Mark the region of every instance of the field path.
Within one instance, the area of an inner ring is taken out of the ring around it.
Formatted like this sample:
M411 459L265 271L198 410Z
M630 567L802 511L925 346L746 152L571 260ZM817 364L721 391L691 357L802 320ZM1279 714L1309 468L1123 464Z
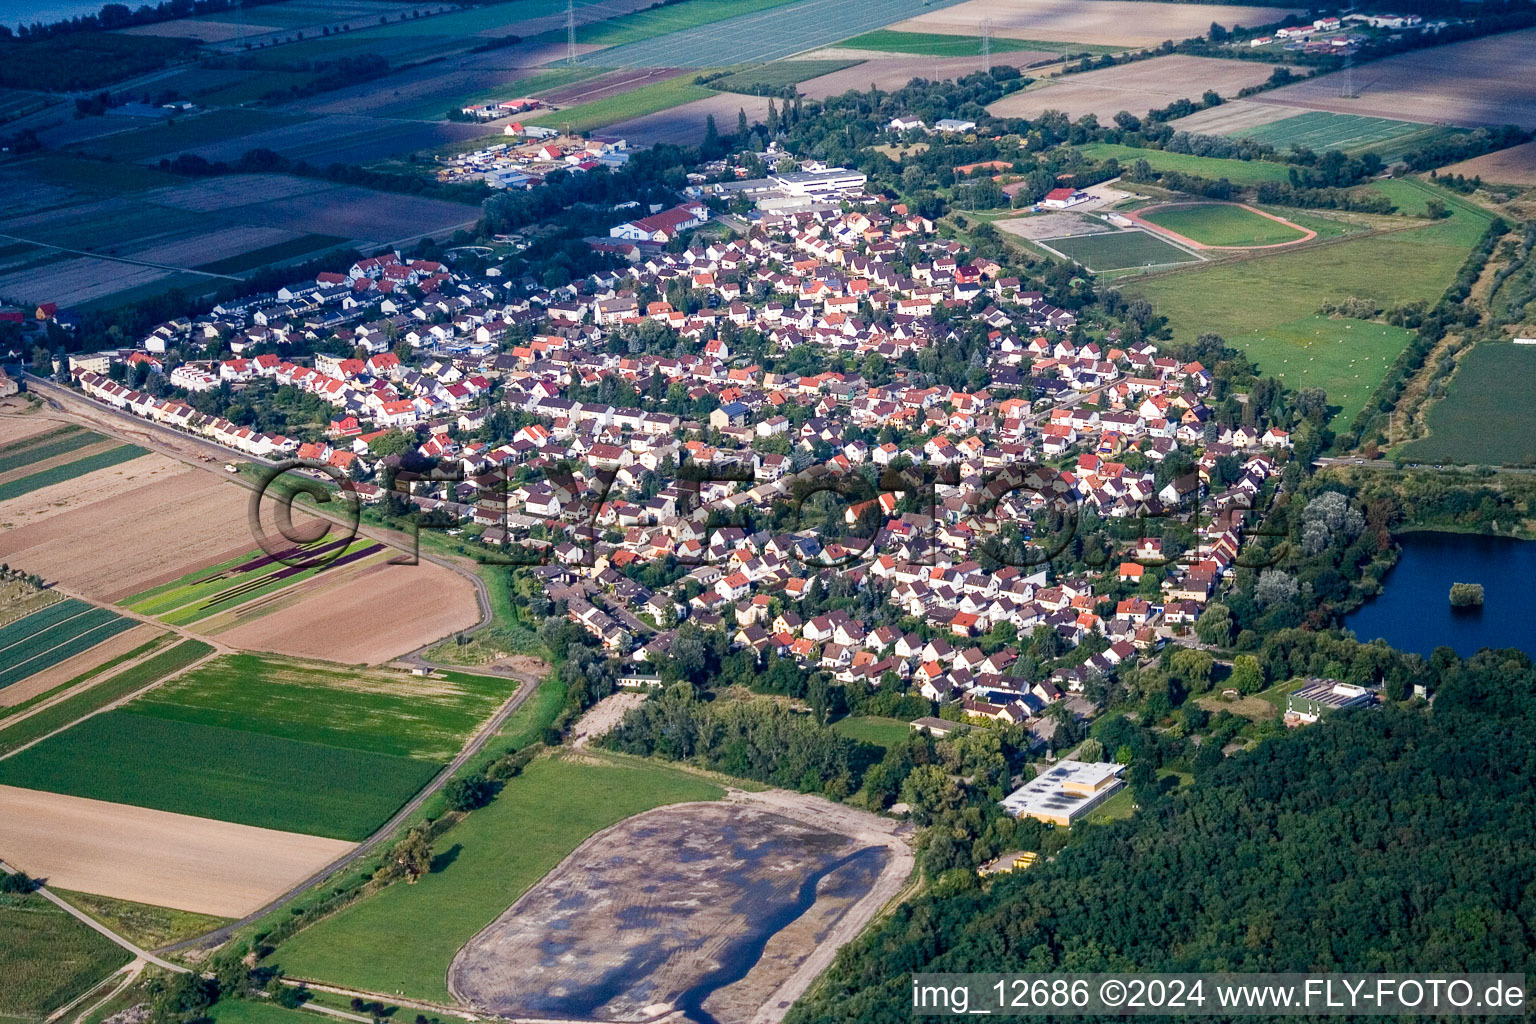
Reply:
M59 907L72 916L134 955L137 959L142 960L173 973L188 973L188 969L164 960L149 952L144 950L49 891L45 885L34 891ZM16 870L4 862L0 860L0 870L8 874L17 874Z

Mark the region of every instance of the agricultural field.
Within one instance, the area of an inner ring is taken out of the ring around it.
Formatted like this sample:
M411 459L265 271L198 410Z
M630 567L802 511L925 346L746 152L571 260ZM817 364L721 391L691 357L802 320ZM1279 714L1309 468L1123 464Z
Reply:
M947 57L981 56L981 36L960 36L937 33L916 33L882 29L840 41L838 48ZM1024 50L1100 54L1116 52L1117 47L1056 41L1052 42L1018 38L998 37L991 40L991 53L996 54L1010 54ZM1011 63L1007 58L1002 63Z
M852 90L867 91L872 85L883 90L894 90L919 77L931 80L954 79L979 71L982 65L979 57L931 57L912 56L874 58L844 69L801 82L798 89L801 95L816 99L824 99ZM1008 60L1026 64L1049 58L1051 54L1041 51L1027 51L1009 55ZM820 51L826 53L851 53L855 51L837 49Z
M1527 73L1536 29L1527 29L1393 55L1355 70L1353 96L1343 96L1343 72L1335 72L1262 94L1256 102L1375 118L1404 119L1432 124L1451 124L1468 126L1514 124L1529 128L1536 127L1536 78Z
M1202 245L1213 247L1252 247L1283 244L1303 240L1308 236L1302 231L1243 206L1229 203L1191 203L1169 205L1137 213L1140 219Z
M969 0L956 6L946 6L891 26L895 31L979 36L984 19L989 22L994 36L1016 36L1021 38L1132 47L1154 46L1168 39L1177 41L1207 33L1213 12L1200 7L1174 3L1152 3L1100 0L1088 5L1067 0L1035 0L1022 4L1014 0ZM1246 6L1222 4L1219 12L1222 23L1256 27L1279 22L1291 13L1306 14L1305 8Z
M578 134L674 108L693 101L708 98L716 94L711 89L694 83L692 74L679 76L564 109L543 111L536 116L525 119L525 123L564 128L569 124L571 132ZM734 131L734 121L720 126L722 132Z
M1085 235L1039 240L1035 243L1054 251L1096 272L1110 271L1198 262L1200 257L1146 231L1124 230Z
M285 739L255 731L191 724L135 712L132 702L121 709L103 712L0 762L0 784L277 830L351 841L366 837L434 776L439 766L431 762Z
M414 885L394 885L370 895L297 934L279 947L272 960L291 975L449 1003L448 969L459 949L594 833L642 811L669 803L718 799L723 795L718 786L665 767L641 762L614 763L549 756L533 762L486 807L474 812L437 840L435 868Z
M67 599L0 627L0 690L76 656L138 625L136 621L73 599Z
M76 425L69 424L54 429L41 431L0 446L0 480L18 469L36 467L41 468L40 463L105 440L101 435L86 431Z
M1270 161L1254 160L1249 161L1198 156L1128 146L1112 143L1092 143L1078 148L1083 155L1095 161L1115 159L1126 169L1138 159L1145 159L1155 172L1177 172L1218 180L1225 179L1237 185L1253 185L1265 182L1283 182L1288 180L1288 165Z
M1319 386L1344 410L1333 422L1335 429L1344 426L1365 401L1408 340L1409 333L1381 325L1329 319L1317 315L1322 303L1356 297L1371 299L1385 307L1421 300L1433 303L1448 286L1491 219L1489 214L1444 191L1415 180L1402 179L1370 186L1390 195L1407 214L1420 214L1427 199L1440 198L1453 212L1449 218L1339 241L1332 244L1291 249L1238 262L1205 265L1143 281L1125 281L1122 290L1149 298L1158 313L1167 317L1176 342L1190 340L1204 331L1215 332L1255 358L1264 372L1277 374L1289 387Z
M209 918L238 918L257 909L352 850L352 843L212 820L122 804L0 785L0 838L8 862L62 889L106 902L110 916L154 941L157 933L193 929Z
M681 1010L688 1018L746 1023L818 945L811 936L827 936L872 889L892 858L884 847L758 807L733 803L664 808L631 818L582 847L466 945L452 961L449 990L475 1010L503 1017L633 1020L656 1015L662 1005Z
M749 123L765 121L769 98L702 89L707 97L611 125L611 133L626 137L631 145L652 145L660 143L696 144L706 137L708 118L713 118L720 133L727 134L735 130L739 112L745 111Z
M1536 185L1536 142L1529 142L1454 164L1441 169L1442 174L1478 177L1491 183L1525 185Z
M298 741L445 763L458 752L465 741L519 686L513 679L451 672L420 678L401 671L340 669L335 666L248 654L224 655L185 674L133 702L127 710L172 721L245 730Z
M3 720L20 715L42 703L66 696L91 680L128 662L144 658L168 642L174 634L159 631L148 625L136 625L114 637L0 690L0 728L4 727Z
M784 60L736 71L708 83L710 87L717 90L749 93L755 88L781 88L857 66L862 62L852 59L834 60Z
M1268 79L1272 66L1259 62L1176 55L1170 55L1119 66L1047 79L1044 84L1005 96L988 107L989 112L1000 117L1035 118L1048 109L1066 112L1074 120L1092 112L1105 125L1122 110L1142 118L1151 109L1164 107L1182 98L1197 98L1205 89L1213 89L1223 96L1232 96L1245 87L1259 84ZM1112 0L1094 3L1094 7L1115 5ZM1224 16L1232 9L1223 7Z
M639 13L578 32L578 41L597 43L609 47L577 58L584 65L612 68L645 67L723 67L766 62L798 54L886 26L929 8L948 6L958 0L796 0L791 4L776 0L692 0L686 3ZM650 37L631 40L632 26L652 17Z
M37 894L0 894L0 976L6 980L0 987L0 1016L38 1020L96 986L106 976L129 961L130 954Z
M16 713L0 721L0 759L13 752L131 695L187 667L213 652L211 645L187 639L176 646L143 657L155 648L136 649L102 667L91 670L71 680L62 698L25 714Z
M10 477L0 484L0 502L7 501L62 482L79 478L95 471L108 469L148 454L147 450L137 446L115 443L104 450L61 460L50 460L54 463L49 468Z
M1429 406L1426 416L1429 435L1403 446L1399 456L1415 462L1495 465L1536 463L1536 404L1530 400L1530 382L1536 378L1536 348L1489 341L1476 346L1461 357L1446 394Z
M1388 161L1436 137L1451 134L1455 130L1442 125L1429 125L1389 118L1311 111L1232 133L1272 145L1283 152L1293 147L1309 148L1318 153L1335 149L1351 154L1375 152Z

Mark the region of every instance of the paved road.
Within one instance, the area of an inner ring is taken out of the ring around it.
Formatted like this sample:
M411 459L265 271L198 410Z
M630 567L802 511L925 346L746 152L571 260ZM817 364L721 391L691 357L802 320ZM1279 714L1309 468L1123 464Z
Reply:
M222 944L236 931L281 908L328 877L346 869L390 838L473 757L478 754L508 719L538 688L536 683L526 682L482 727L453 760L387 822L358 846L244 918L206 934L163 947L156 952L168 953L188 948Z

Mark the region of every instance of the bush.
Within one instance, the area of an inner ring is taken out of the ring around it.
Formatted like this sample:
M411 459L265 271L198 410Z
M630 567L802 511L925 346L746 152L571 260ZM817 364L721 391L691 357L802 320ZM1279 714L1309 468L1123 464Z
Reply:
M477 773L449 783L444 792L447 803L455 811L466 812L485 806L495 796L496 786L482 774Z
M37 883L29 876L23 872L17 872L13 874L0 873L0 893L13 894L32 892L37 887Z

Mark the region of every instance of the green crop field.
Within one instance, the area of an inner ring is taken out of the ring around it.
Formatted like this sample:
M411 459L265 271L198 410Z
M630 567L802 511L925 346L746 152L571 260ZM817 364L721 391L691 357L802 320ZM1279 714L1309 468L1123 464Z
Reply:
M1164 265L1199 261L1199 257L1146 231L1126 230L1042 240L1044 244L1095 272Z
M258 550L226 563L190 574L175 582L134 595L123 602L123 606L139 614L153 616L173 625L186 626L242 603L303 581L329 568L336 568L382 549L379 545L365 538L357 538L338 553L333 544L324 543L293 550L295 558L302 552L314 555L315 567L305 569L301 564L287 565Z
M723 795L719 786L646 762L586 763L547 757L533 762L487 807L473 813L437 840L435 847L442 864L414 885L396 883L301 932L280 947L272 959L291 975L450 1003L445 976L456 951L592 834L636 813L668 803L718 799Z
M0 894L0 980L0 1014L37 1020L83 994L131 959L127 952L37 894Z
M1407 459L1418 462L1493 465L1513 464L1536 465L1536 404L1531 401L1531 382L1536 379L1536 347L1490 342L1478 345L1462 356L1445 396L1431 404L1427 413L1428 436L1405 445L1400 454Z
M515 679L444 672L425 679L400 671L340 669L282 658L241 654L222 656L182 676L127 706L126 711L175 721L233 729L359 751L447 763L467 739L518 687Z
M92 155L109 157L116 161L130 162L167 154L173 155L199 147L303 121L306 117L255 108L235 108L209 112L81 142L76 148Z
M69 426L59 430L47 432L13 442L0 448L0 473L4 473L41 462L107 439L102 436L74 426Z
M11 706L0 708L0 720L20 714L41 703L94 678L107 675L124 663L143 657L167 643L174 634L162 633L135 648L114 657L48 690L36 694L29 698Z
M272 264L290 260L344 244L347 240L339 236L320 234L306 234L298 237L199 266L194 269L217 274L238 274Z
M0 757L53 732L182 669L214 651L211 645L195 640L187 640L106 678L83 692L69 697L8 725L0 724ZM102 668L73 679L68 686L105 673Z
M1201 203L1160 209L1142 214L1144 220L1205 245L1216 246L1258 246L1294 241L1304 237L1302 232L1233 204L1221 203Z
M709 82L709 87L718 90L751 93L755 87L778 88L793 85L860 64L858 60L782 60L755 67L745 68Z
M832 724L833 730L846 737L884 748L897 745L911 735L910 723L896 719L878 716L866 716L850 715Z
M154 949L211 931L227 923L229 919L133 902L99 895L75 892L50 887L51 891L137 945L144 949Z
M693 82L694 75L684 74L622 93L559 110L548 110L525 120L529 124L562 127L569 124L573 132L579 133L669 109L683 104L715 95L715 91ZM721 125L721 131L733 131L735 125Z
M1283 182L1289 179L1289 166L1278 162L1205 157L1132 147L1114 143L1094 143L1078 147L1085 156L1098 162L1114 158L1127 169L1136 159L1145 159L1154 171L1184 173L1216 180L1225 179L1237 185L1252 185L1264 182Z
M21 477L0 485L0 501L8 500L53 484L73 479L91 472L120 464L147 454L147 450L135 445L123 445L113 449Z
M576 34L578 43L606 46L614 46L662 36L735 17L785 5L793 0L684 0L678 3L648 9L577 27Z
M1256 358L1263 372L1281 374L1288 387L1324 387L1332 404L1359 409L1408 339L1407 333L1356 326L1342 336L1369 340L1337 344L1327 352L1352 353L1340 359L1300 347L1328 335L1326 324L1341 325L1352 321L1311 321L1324 302L1362 296L1386 307L1422 299L1433 304L1451 282L1492 216L1446 191L1412 179L1399 180L1371 185L1417 215L1430 197L1445 201L1453 214L1446 219L1317 246L1299 247L1240 261L1196 266L1149 280L1122 281L1122 291L1147 297L1158 313L1168 318L1175 342L1191 341L1202 332L1215 332ZM1334 419L1335 430L1349 422L1347 416Z
M61 662L137 625L137 621L73 600L65 600L9 624L0 631L0 680L0 689Z
M355 841L366 837L438 771L434 763L301 742L250 732L174 721L120 710L98 714L0 763L0 783L270 828Z
M932 33L908 32L880 29L841 41L837 45L844 48L945 57L980 56L982 37L961 36ZM1095 55L1119 52L1122 48L1101 45L1017 39L993 36L990 51L995 54L1026 51L1045 51L1057 53L1090 53Z
M1386 160L1390 160L1435 138L1456 131L1444 126L1357 115L1310 111L1258 126L1239 130L1229 134L1269 144L1284 152L1294 146L1309 148L1319 153L1335 149L1351 154L1376 152Z

